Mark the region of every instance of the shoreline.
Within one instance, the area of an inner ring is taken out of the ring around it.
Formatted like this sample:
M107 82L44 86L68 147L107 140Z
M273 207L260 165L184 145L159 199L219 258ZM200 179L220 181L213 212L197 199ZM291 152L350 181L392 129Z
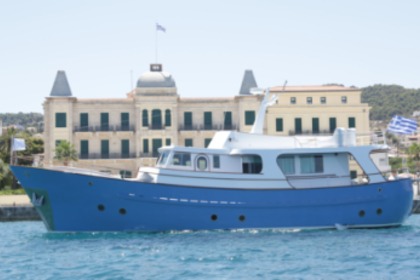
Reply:
M36 210L31 203L29 197L26 195L0 195L0 222L21 221L25 221L42 220Z

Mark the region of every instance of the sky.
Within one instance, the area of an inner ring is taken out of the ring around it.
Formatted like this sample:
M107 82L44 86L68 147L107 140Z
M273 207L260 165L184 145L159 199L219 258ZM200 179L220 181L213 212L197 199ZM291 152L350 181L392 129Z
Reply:
M140 74L149 71L149 63L162 62L164 70L172 74L180 97L229 97L238 95L245 69L252 69L259 87L282 86L287 79L287 85L320 85L330 83L361 87L377 84L397 84L409 88L420 88L419 66L420 62L420 26L420 1L360 0L345 1L335 0L205 0L201 1L171 0L148 1L136 0L88 0L18 0L12 1L0 0L0 113L43 112L42 104L51 91L57 70L65 70L74 97L81 98L123 98L134 86ZM166 32L156 32L156 22L165 27Z

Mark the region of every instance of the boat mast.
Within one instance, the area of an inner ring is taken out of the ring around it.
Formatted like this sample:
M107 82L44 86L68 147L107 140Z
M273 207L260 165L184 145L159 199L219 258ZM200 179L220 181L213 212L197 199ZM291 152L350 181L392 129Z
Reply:
M263 129L264 125L265 115L267 107L268 107L274 104L277 100L277 96L272 96L270 100L269 98L270 92L270 88L266 88L264 97L260 105L259 112L258 110L257 116L250 133L255 134L263 134ZM256 90L250 90L254 93L260 93L263 91L259 89L254 89Z

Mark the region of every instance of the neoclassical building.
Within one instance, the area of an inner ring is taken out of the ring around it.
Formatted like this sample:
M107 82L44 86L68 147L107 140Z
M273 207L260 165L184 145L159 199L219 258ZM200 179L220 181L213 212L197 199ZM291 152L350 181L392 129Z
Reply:
M60 164L54 161L54 151L57 144L64 139L71 142L79 153L79 160L73 166L88 168L109 172L129 175L135 175L139 166L154 165L158 148L165 145L178 145L206 147L217 130L229 130L250 131L263 96L259 94L251 94L249 89L258 86L251 70L246 71L238 94L223 98L200 97L194 98L181 97L178 93L175 81L171 74L164 72L161 64L151 64L149 72L143 73L137 81L136 87L124 97L111 99L82 99L73 95L64 71L58 71L50 95L44 101L45 143L45 165ZM365 132L369 131L369 105L361 102L361 91L357 88L332 85L324 86L275 86L270 88L270 93L277 96L277 103L267 109L265 123L264 133L274 135L319 134L328 134L333 132L336 127L354 127L358 131Z

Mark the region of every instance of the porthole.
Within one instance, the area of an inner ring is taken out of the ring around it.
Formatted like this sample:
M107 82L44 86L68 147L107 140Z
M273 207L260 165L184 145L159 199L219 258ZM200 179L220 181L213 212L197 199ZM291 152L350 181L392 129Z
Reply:
M93 183L92 182L88 182L88 186L93 186Z
M378 216L382 214L383 212L384 211L380 208L379 207L376 211L376 212Z
M104 211L105 210L105 206L101 204L100 203L97 207L98 210L100 211Z
M359 212L359 216L362 217L366 216L365 215L365 211L364 210L360 210Z
M214 214L212 216L211 214L211 219L212 221L216 221L218 218L218 216Z
M382 192L382 188L379 187L378 190L378 192Z
M246 218L244 215L240 215L239 217L239 221L244 222Z
M121 208L120 207L119 212L121 215L125 215L126 213L126 209L125 208Z

